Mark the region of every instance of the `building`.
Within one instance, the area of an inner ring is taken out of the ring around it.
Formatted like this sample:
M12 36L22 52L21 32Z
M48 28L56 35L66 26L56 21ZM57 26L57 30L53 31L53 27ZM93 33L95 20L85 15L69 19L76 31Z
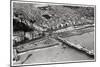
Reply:
M29 39L30 41L32 38L32 32L26 32L25 35L25 37Z
M13 35L13 40L17 42L22 42L20 41L24 40L24 32L22 31L18 31L20 32L14 32Z
M31 32L27 32L25 33L25 37L29 39L30 40L38 38L41 36L42 36L42 32L40 31L33 31Z

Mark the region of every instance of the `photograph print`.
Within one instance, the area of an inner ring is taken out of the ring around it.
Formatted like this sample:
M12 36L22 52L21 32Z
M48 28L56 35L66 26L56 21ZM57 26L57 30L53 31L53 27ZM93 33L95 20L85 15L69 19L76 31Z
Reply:
M95 5L87 5L79 4L81 5L76 4L58 3L43 2L27 1L11 1L11 16L10 14L11 20L11 49L11 66L17 66L34 65L53 64L65 63L82 62L90 62L90 61L94 62L95 60L95 27L96 29L95 24L96 24L95 19Z

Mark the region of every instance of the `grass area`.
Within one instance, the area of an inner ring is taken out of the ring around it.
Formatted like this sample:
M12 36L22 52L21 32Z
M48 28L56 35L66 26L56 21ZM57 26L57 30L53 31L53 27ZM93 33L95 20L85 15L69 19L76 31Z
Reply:
M38 41L34 43L33 41L32 43L32 41L23 45L21 45L16 48L18 52L19 53L28 51L32 50L45 48L53 46L58 45L58 42L51 38L44 38L46 39L42 39L42 41Z

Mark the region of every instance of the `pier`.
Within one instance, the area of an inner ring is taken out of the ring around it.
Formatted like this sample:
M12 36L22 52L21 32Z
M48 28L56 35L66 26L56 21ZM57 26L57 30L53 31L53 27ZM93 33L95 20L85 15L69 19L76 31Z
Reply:
M67 41L63 39L60 37L54 37L55 39L62 43L66 46L68 46L72 47L72 48L80 51L83 52L92 57L94 57L94 53L93 50L89 50L85 47L83 47L79 44L75 45L77 44L72 43L69 41Z

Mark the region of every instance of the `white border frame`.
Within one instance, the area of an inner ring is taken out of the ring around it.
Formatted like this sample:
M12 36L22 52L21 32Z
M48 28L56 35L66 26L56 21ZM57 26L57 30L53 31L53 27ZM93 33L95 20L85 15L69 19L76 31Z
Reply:
M10 15L11 13L10 20L10 66L30 66L41 65L45 65L56 64L60 64L73 63L87 62L95 62L96 60L96 5L92 5L80 4L76 4L62 3L58 3L50 2L46 2L32 1L18 1L14 0L16 1L12 0L10 3ZM57 5L62 5L75 6L88 7L94 7L94 17L95 15L94 20L95 25L94 30L95 30L94 33L94 49L95 53L94 60L85 60L71 61L66 61L56 62L44 63L38 64L40 63L34 64L21 64L13 65L13 44L12 46L13 42L12 40L13 38L13 20L12 22L13 16L13 11L12 7L13 9L13 4L14 2L19 3L32 3L43 4L47 4L54 5L52 4Z

